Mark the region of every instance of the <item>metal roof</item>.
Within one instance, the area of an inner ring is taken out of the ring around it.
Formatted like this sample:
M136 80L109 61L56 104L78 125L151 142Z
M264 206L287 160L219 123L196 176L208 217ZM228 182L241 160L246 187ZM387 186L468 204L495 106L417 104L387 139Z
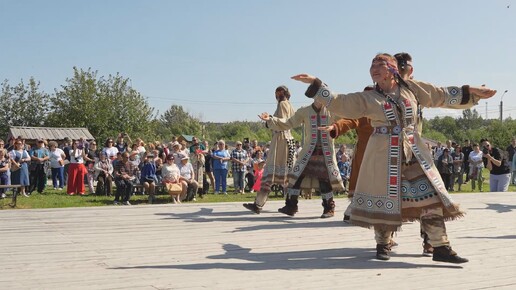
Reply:
M192 142L192 138L196 135L189 135L181 134L180 136L184 138L186 140L184 141L191 142Z
M25 139L30 140L42 139L53 140L62 140L66 137L73 139L79 139L81 136L88 140L96 139L92 135L87 128L68 128L46 127L33 127L11 126L9 129L8 138L12 136L16 137L21 136Z

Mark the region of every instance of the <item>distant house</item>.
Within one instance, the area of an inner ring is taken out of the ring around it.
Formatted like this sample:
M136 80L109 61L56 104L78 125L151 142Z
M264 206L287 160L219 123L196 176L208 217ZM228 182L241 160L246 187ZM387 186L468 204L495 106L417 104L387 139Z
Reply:
M187 141L185 142L190 143L192 142L192 138L196 136L192 135L185 135L184 134L180 135L177 139L177 140L180 144L183 141Z
M38 139L45 139L49 141L55 141L60 143L67 137L73 140L78 139L82 137L88 140L92 140L96 139L92 135L87 128L68 128L46 127L33 127L11 126L9 129L7 139L8 140L12 137L16 138L20 136L24 138L28 144L35 144Z

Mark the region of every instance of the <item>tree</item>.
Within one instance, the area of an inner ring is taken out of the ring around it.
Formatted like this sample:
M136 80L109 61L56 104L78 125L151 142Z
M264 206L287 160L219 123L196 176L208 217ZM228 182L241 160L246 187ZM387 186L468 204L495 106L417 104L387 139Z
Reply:
M45 123L49 109L48 99L49 95L39 89L40 82L39 84L32 76L29 80L28 84L25 84L22 79L19 84L13 87L5 80L2 84L0 99L1 106L0 107L0 122L7 126L0 128L0 136L6 136L8 131L8 126L32 126L36 127L41 126Z
M156 133L164 139L168 139L172 136L177 136L181 134L194 135L200 136L202 132L201 129L202 129L200 121L192 116L184 110L182 106L178 105L172 105L168 110L164 112L160 118L159 125L159 132Z
M51 99L51 111L46 125L60 127L87 127L92 135L101 140L114 137L120 132L126 132L132 136L144 138L154 137L154 110L143 96L129 85L130 80L118 74L105 77L97 77L97 71L79 69L74 67L74 76L66 80L66 84L60 88Z
M476 109L470 110L472 109L467 109L462 111L462 117L458 118L457 121L457 126L460 131L466 131L479 128L485 125L484 121Z

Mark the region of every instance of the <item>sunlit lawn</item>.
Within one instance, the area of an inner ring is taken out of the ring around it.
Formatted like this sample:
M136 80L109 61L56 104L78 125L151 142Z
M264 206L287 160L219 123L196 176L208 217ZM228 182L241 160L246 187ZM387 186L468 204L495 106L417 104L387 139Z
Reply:
M113 206L114 196L101 196L89 195L79 196L81 195L68 196L65 190L60 191L51 189L47 187L42 195L35 192L29 197L18 195L16 208L21 208L25 209L34 208L54 208L77 207L106 206ZM195 201L183 203L202 203L225 202L253 202L256 195L255 193L235 194L233 188L229 188L227 195L222 194L214 195L212 190L201 199L198 195ZM148 204L148 196L139 193L130 197L130 201L131 205ZM165 204L173 202L168 194L160 193L156 195L156 204ZM0 209L10 209L9 203L11 203L12 191L7 192L7 198L0 200ZM276 196L272 192L268 197L273 200L279 200L284 198L280 195Z
M59 191L47 188L42 194L34 193L29 197L18 196L16 208L20 209L43 208L89 207L96 206L113 206L113 197L89 195L83 196L68 196L65 190ZM196 197L197 201L187 202L190 203L203 203L226 202L253 202L256 195L255 193L238 194L234 194L233 188L229 187L227 195L220 194L215 196L212 190L202 198ZM139 194L132 196L130 200L132 205L144 204L148 204L148 196ZM8 191L7 198L0 200L0 209L11 209L10 205L12 192ZM461 191L457 191L457 184L455 187L456 191L452 193L467 193L478 192L478 189L474 191L471 190L471 182L461 185ZM165 194L158 194L155 204L164 204L171 203L171 198ZM483 186L483 192L489 192L489 175L484 171L485 180ZM284 198L279 194L270 193L269 199L274 200L280 200ZM516 192L516 186L510 185L509 192ZM340 194L336 198L345 198L345 195ZM321 198L314 194L313 199Z

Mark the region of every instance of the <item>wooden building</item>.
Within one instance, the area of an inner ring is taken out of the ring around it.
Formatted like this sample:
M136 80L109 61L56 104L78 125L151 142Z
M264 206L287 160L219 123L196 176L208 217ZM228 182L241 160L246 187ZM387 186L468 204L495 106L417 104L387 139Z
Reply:
M31 127L15 126L11 126L9 129L7 139L8 140L12 137L16 138L20 136L24 138L28 144L35 144L38 139L44 139L48 141L55 141L59 143L62 143L66 137L70 138L72 140L78 139L82 137L89 141L94 140L94 136L91 134L87 128L68 128L46 127Z

